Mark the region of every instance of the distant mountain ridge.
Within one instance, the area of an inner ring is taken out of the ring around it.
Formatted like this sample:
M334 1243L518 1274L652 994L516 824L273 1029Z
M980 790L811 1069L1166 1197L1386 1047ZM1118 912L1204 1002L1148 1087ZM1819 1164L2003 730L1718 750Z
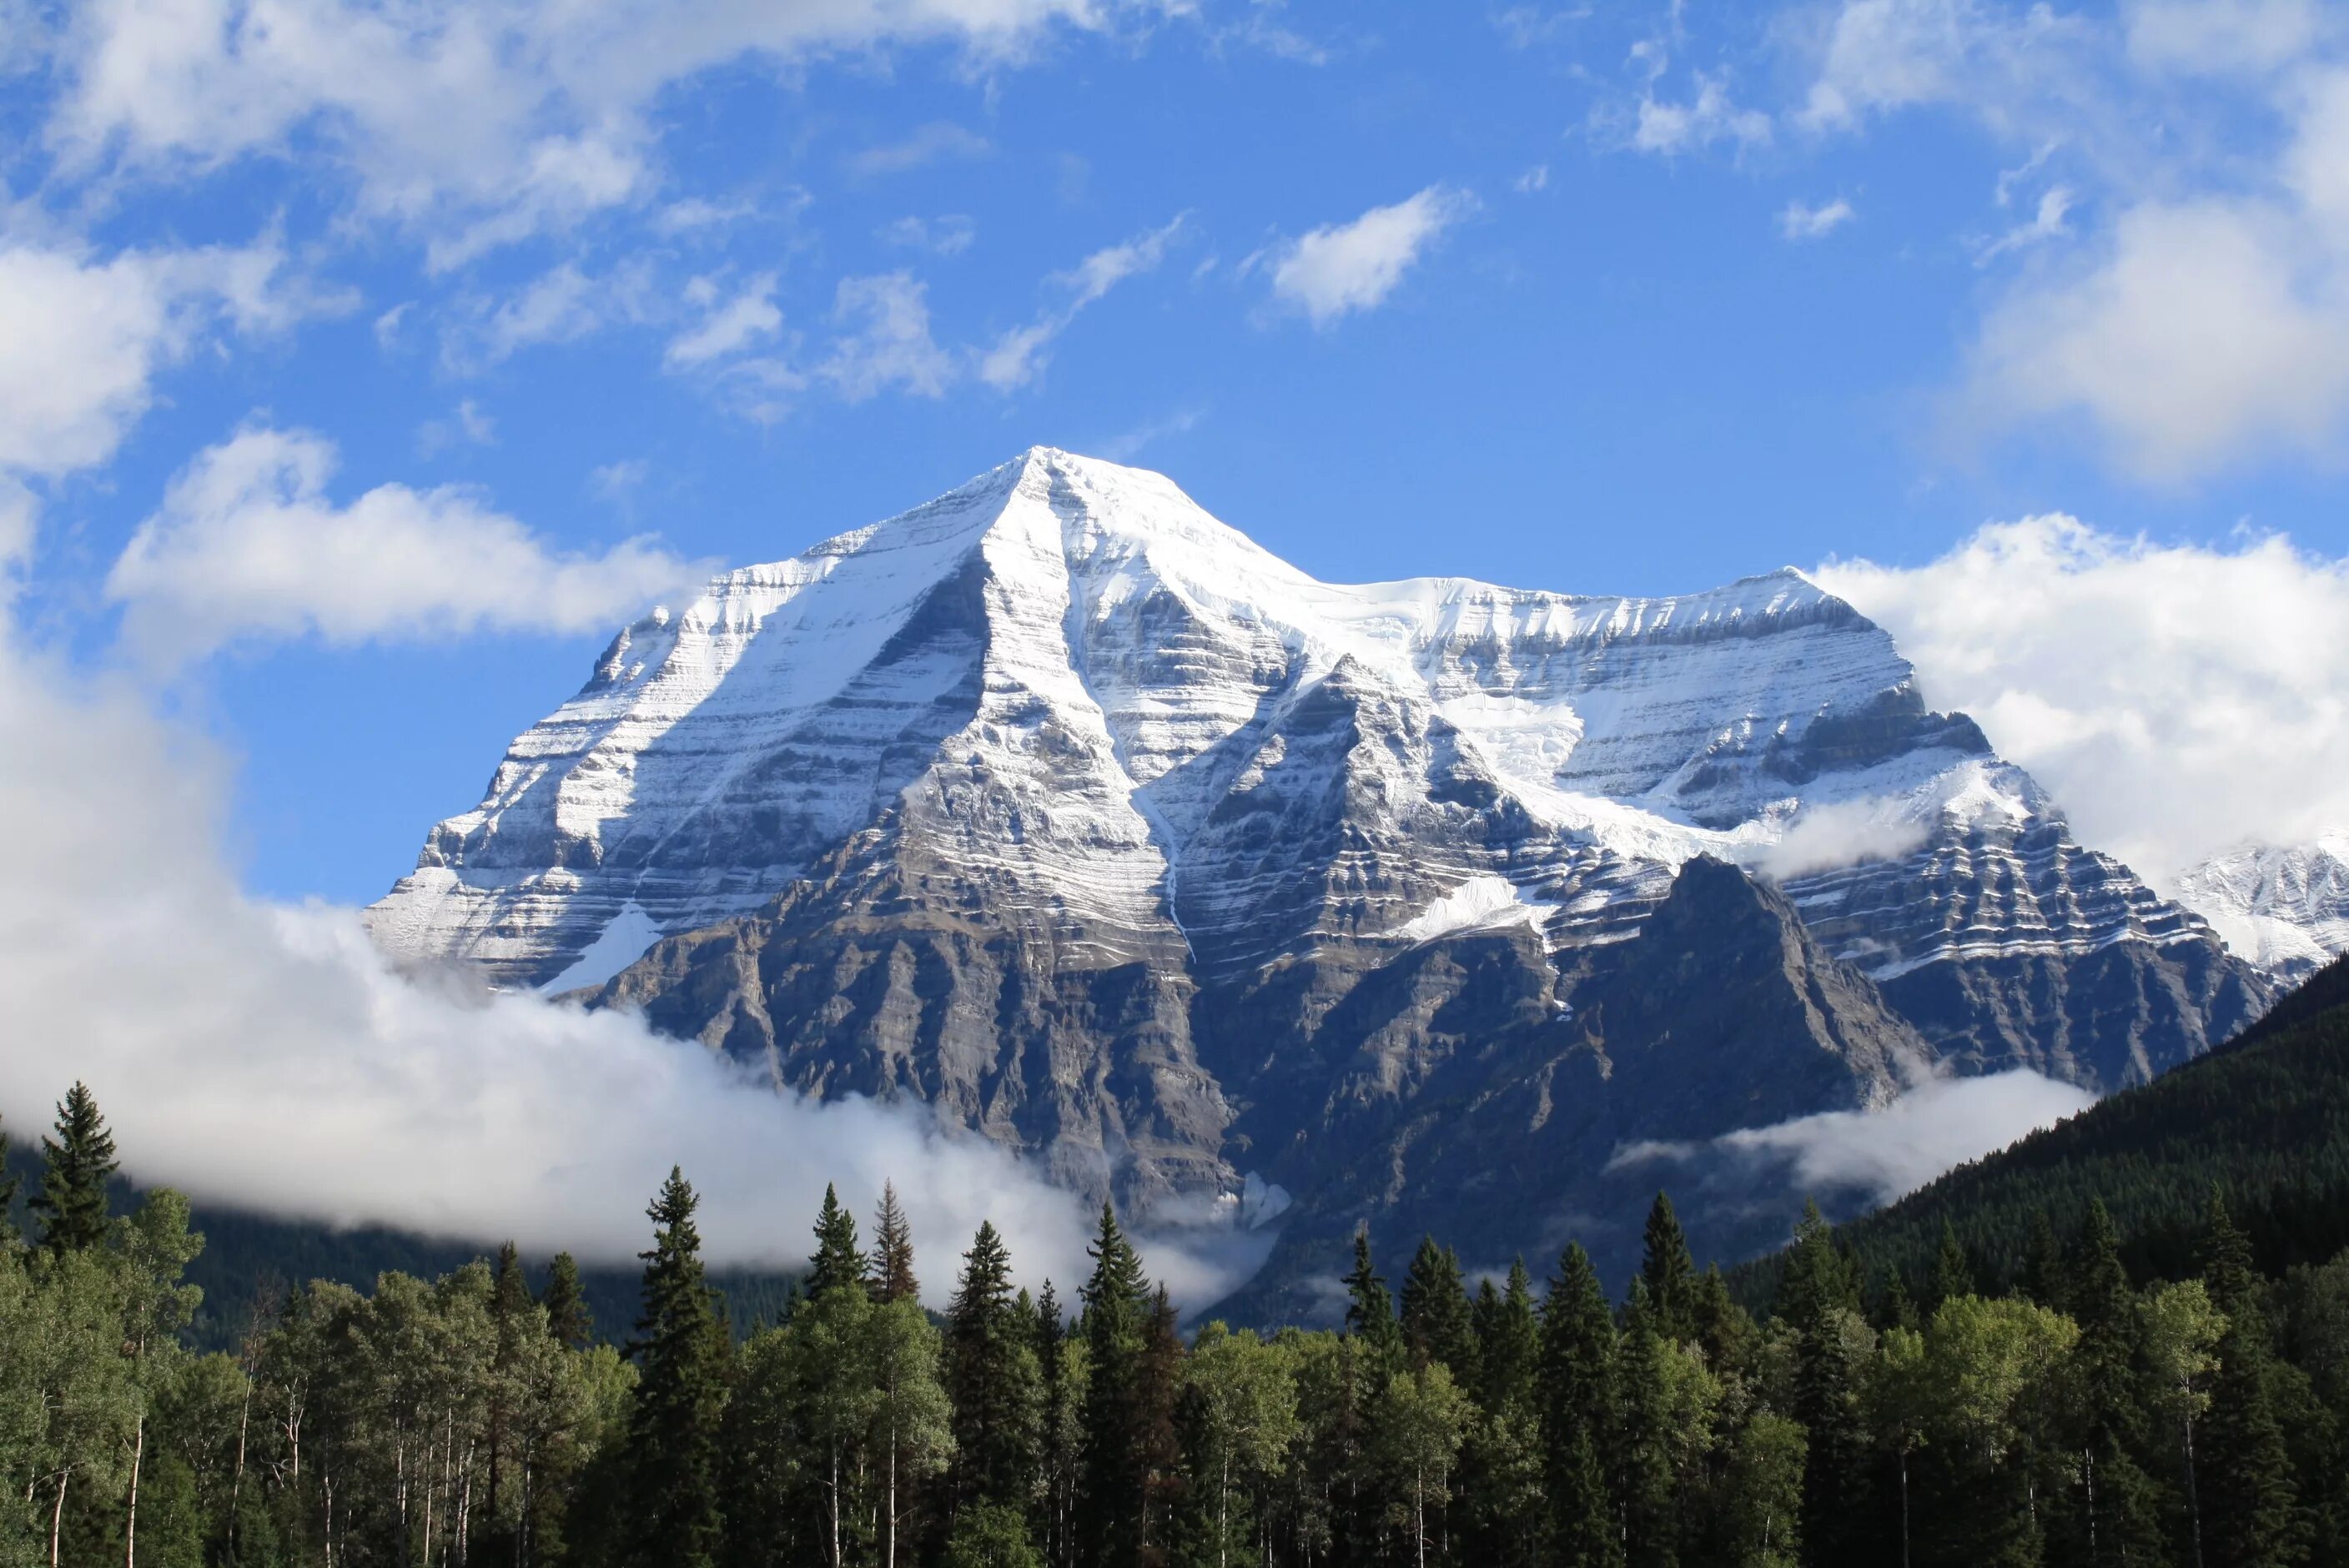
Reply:
M481 805L433 829L415 871L369 913L378 941L410 962L465 962L502 984L584 987L813 1093L916 1098L1043 1162L1061 1181L1163 1215L1234 1213L1248 1174L1292 1197L1282 1248L1327 1247L1357 1218L1456 1234L1505 1149L1533 1163L1531 1206L1610 1205L1601 1168L1625 1138L1700 1139L1811 1110L1878 1104L1920 1073L2030 1066L2100 1090L2149 1078L2255 1017L2271 987L2194 915L2072 836L2059 810L1963 716L1930 713L1884 631L1791 570L1669 599L1582 598L1440 577L1358 587L1318 583L1213 519L1163 477L1040 448L912 512L719 579L695 603L623 630L580 693L513 743ZM1265 1288L1306 1287L1304 1254Z
M2234 951L2262 968L2287 977L2302 976L2349 950L2349 828L2328 832L2298 845L2246 844L2219 854L2189 870L2179 878L2178 900L2205 918Z

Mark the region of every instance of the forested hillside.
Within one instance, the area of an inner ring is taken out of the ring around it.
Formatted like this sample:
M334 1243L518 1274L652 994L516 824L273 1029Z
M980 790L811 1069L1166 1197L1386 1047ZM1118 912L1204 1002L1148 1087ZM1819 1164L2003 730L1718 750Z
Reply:
M2325 1261L2349 1246L2349 958L2323 969L2229 1045L1988 1157L1958 1168L1900 1202L1838 1228L1872 1290L1883 1290L1897 1272L1913 1287L1933 1268L1947 1227L1987 1283L2001 1288L2043 1271L2056 1243L2084 1222L2091 1202L2102 1200L2118 1233L2122 1254L2137 1276L2182 1280L2196 1271L2208 1196L2214 1185L2223 1190L2262 1270L2273 1274ZM1764 1259L1735 1273L1736 1293L1750 1305L1766 1302L1782 1259Z
M865 1247L851 1213L826 1199L801 1297L739 1342L701 1261L693 1189L676 1172L657 1196L627 1346L592 1344L577 1271L559 1257L541 1282L511 1250L428 1281L388 1272L366 1293L325 1281L290 1291L227 1352L197 1353L181 1337L202 1305L185 1275L203 1244L179 1194L151 1191L128 1216L108 1212L114 1146L92 1098L77 1085L45 1143L28 1236L0 1250L0 1563L248 1568L660 1568L811 1563L963 1568L1490 1564L1590 1568L1821 1564L2349 1564L2349 1254L2266 1274L2218 1191L2205 1191L2186 1278L2133 1277L2103 1203L2035 1257L2021 1289L1995 1290L1952 1237L1916 1281L1888 1274L1871 1293L1854 1255L1813 1212L1778 1269L1774 1314L1757 1322L1718 1272L1697 1272L1668 1200L1655 1201L1639 1277L1617 1302L1578 1244L1547 1271L1472 1282L1433 1238L1392 1290L1359 1239L1342 1331L1185 1329L1105 1206L1085 1281L1019 1291L1004 1239L984 1225L955 1264L925 1263L892 1200ZM943 1318L923 1309L919 1274L953 1269ZM2287 1047L2311 1023L2245 1049Z

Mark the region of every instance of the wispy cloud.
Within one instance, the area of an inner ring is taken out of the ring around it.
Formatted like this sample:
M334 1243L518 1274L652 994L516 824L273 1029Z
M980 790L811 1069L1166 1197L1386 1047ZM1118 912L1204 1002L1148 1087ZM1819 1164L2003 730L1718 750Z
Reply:
M1848 201L1839 197L1825 204L1812 205L1798 200L1790 201L1778 215L1778 227L1783 237L1794 242L1821 239L1856 218L1857 213Z
M936 121L922 126L898 140L861 150L845 160L845 169L854 177L863 179L901 173L940 161L974 160L991 154L994 146L988 139L951 121Z
M1028 325L1007 332L979 358L979 378L999 390L1009 390L1027 384L1041 372L1050 345L1072 324L1078 315L1129 277L1154 270L1184 231L1186 217L1179 214L1164 226L1092 253L1069 273L1055 275L1050 284L1063 297Z

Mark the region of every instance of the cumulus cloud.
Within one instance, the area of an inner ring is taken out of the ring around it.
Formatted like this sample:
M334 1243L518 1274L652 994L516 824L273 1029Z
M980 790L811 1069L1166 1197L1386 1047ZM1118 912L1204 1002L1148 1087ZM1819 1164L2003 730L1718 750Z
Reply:
M144 176L213 169L254 153L326 161L347 175L358 212L421 235L432 265L453 267L486 250L647 198L659 187L650 113L666 88L706 70L745 58L799 64L831 54L944 41L989 63L1011 62L1054 28L1104 26L1123 7L1113 0L828 0L823 5L674 6L639 0L588 7L548 0L479 5L440 0L386 8L355 0L290 0L263 7L213 0L99 0L60 31L51 67L59 92L46 136L71 170L114 167Z
M1272 288L1277 298L1305 312L1316 326L1326 326L1348 313L1376 308L1391 295L1404 275L1444 231L1474 211L1477 205L1472 194L1434 184L1395 204L1374 208L1350 222L1317 228L1282 248L1272 268Z
M2292 844L2349 819L2349 562L2309 555L2281 536L2249 537L2229 545L2165 544L2104 532L2064 515L1988 525L1938 560L1912 569L1858 561L1830 562L1813 575L1887 628L1914 665L1929 702L1972 714L2002 754L2034 772L2065 808L2083 839L2160 880L2245 837Z
M332 444L316 434L255 427L201 453L171 484L160 510L140 526L109 573L106 593L124 608L123 635L144 657L162 664L197 657L241 639L315 634L334 645L409 639L490 629L576 633L627 619L651 599L698 578L707 567L680 561L644 540L630 540L595 556L557 552L517 521L491 510L470 490L385 484L339 506L326 493L337 457Z
M1073 323L1078 315L1125 279L1155 269L1185 227L1185 217L1179 214L1165 225L1087 256L1076 268L1051 280L1051 285L1064 297L1029 324L1004 334L978 360L979 378L1000 391L1024 386L1042 371L1049 346Z
M224 773L219 758L120 688L92 687L20 641L0 618L0 749L42 765L0 769L0 809L40 826L0 868L0 982L10 995L12 1045L0 1055L0 1112L21 1132L47 1122L49 1104L77 1078L88 1082L113 1123L129 1174L206 1199L340 1224L383 1222L492 1245L500 1237L619 1263L643 1246L642 1206L674 1162L705 1194L701 1232L715 1262L773 1264L805 1256L807 1225L828 1181L864 1212L893 1178L932 1257L960 1248L983 1217L1007 1232L1023 1281L1081 1279L1091 1215L996 1145L942 1128L923 1110L854 1100L824 1106L749 1084L719 1056L651 1035L631 1017L393 974L348 909L261 903L243 895L218 853ZM1143 1244L1148 1264L1191 1305L1211 1302L1257 1262L1265 1239L1216 1232ZM949 1270L925 1271L942 1295Z
M1781 236L1795 242L1822 238L1853 220L1857 214L1847 199L1837 198L1830 202L1814 205L1797 200L1790 201L1777 216Z
M347 303L285 276L283 250L269 242L241 248L126 251L106 260L43 245L0 242L0 467L36 475L57 475L107 461L150 400L155 376L183 358L222 323L246 330L279 330L305 315Z
M1819 1112L1766 1127L1737 1130L1705 1143L1640 1141L1617 1150L1607 1169L1616 1171L1652 1164L1681 1164L1740 1180L1774 1179L1812 1194L1857 1194L1878 1205L1894 1201L1968 1160L1979 1158L2086 1108L2095 1099L2085 1091L2024 1069L1982 1077L1932 1078L1912 1088L1880 1110Z

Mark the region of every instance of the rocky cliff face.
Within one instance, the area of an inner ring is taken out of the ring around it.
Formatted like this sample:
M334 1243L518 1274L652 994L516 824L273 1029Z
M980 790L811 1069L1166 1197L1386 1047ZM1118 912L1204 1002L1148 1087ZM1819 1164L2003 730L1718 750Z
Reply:
M467 961L501 984L586 988L813 1092L917 1096L1048 1162L1063 1181L1172 1215L1234 1201L1250 1172L1294 1195L1284 1249L1375 1207L1468 1224L1495 1171L1537 1171L1547 1210L1491 1216L1521 1228L1603 1208L1608 1150L1622 1140L1692 1137L1881 1098L1940 1054L1963 1071L2030 1064L2102 1089L2158 1072L2256 1014L2266 982L2120 865L2074 842L2057 810L1962 717L1930 713L1882 630L1792 572L1672 599L1577 598L1442 578L1357 587L1320 583L1256 548L1159 477L1040 449L913 513L720 579L698 602L622 632L582 692L514 743L481 806L434 829L417 867L371 914L378 940L410 959Z

